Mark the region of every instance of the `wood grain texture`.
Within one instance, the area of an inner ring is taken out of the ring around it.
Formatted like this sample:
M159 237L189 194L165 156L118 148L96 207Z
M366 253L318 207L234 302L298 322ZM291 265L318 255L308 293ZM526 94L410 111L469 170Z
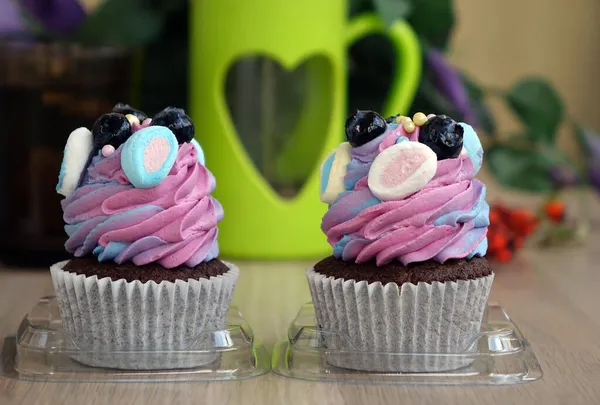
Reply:
M211 383L109 384L35 383L0 380L0 404L62 404L66 405L91 404L227 404L373 404L521 404L532 403L555 404L600 404L600 271L596 247L600 241L600 235L595 234L586 248L546 251L527 250L508 266L497 266L492 299L501 302L529 339L545 372L542 380L519 386L493 387L419 387L318 383L290 380L272 374L244 381ZM303 302L310 298L302 270L311 263L289 262L248 263L238 262L242 271L234 302L241 307L255 331L271 348L276 341L284 337L287 325ZM0 336L13 333L23 315L41 295L53 292L48 270L28 271L0 270Z

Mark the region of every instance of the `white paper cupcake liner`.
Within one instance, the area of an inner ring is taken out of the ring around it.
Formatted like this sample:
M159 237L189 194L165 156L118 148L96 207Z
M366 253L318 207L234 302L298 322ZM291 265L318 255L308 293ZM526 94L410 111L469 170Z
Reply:
M333 366L360 370L384 372L426 372L456 369L469 365L474 360L467 354L477 348L470 347L480 330L481 323L494 275L464 281L403 284L400 289L396 283L368 283L364 281L337 279L319 274L311 268L306 271L318 324L323 333L325 344L331 351L326 351L326 361ZM467 352L465 356L450 356L442 354ZM443 355L420 355L416 353L440 353ZM394 353L415 353L415 355L394 355Z
M123 279L114 281L108 277L100 279L96 276L80 275L62 270L68 261L64 261L51 266L51 274L65 332L75 345L77 354L72 356L77 361L93 366L126 369L164 369L196 367L216 362L218 354L210 351L214 344L213 332L225 328L227 315L239 273L237 266L227 264L230 271L215 277L183 280L155 282L127 281Z

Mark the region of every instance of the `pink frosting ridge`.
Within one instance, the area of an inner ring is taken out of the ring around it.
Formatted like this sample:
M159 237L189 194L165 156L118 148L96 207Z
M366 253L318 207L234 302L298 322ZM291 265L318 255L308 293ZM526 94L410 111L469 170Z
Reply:
M399 142L417 142L419 127L410 135L399 126L389 128L386 133L362 146L352 148L352 160L348 165L345 180L346 191L340 194L323 218L322 227L328 241L334 248L334 255L344 260L353 260L360 264L374 259L379 266L397 260L405 264L433 259L441 263L452 258L467 258L484 255L487 248L486 234L489 223L489 207L485 200L486 188L480 181L474 179L475 170L472 160L465 151L456 158L437 161L437 173L421 190L401 200L381 201L375 197L368 187L367 177L372 162L381 151Z
M88 169L82 184L74 193L62 201L66 231L69 237L65 245L66 249L77 257L93 254L97 255L100 261L113 260L118 263L130 261L138 265L156 262L169 269L183 265L193 267L204 261L209 261L218 255L217 224L223 217L223 207L210 195L215 187L215 179L208 169L198 162L197 152L192 143L183 143L179 148L176 160L167 177L156 187L144 189L134 188L128 180L121 166L121 146L108 157L98 156L94 157Z

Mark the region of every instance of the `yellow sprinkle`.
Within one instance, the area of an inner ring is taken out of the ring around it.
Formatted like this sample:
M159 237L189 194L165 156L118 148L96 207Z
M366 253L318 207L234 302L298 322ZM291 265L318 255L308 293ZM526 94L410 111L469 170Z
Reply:
M411 118L407 116L402 116L396 121L401 125L402 125L406 122L412 122Z
M413 133L416 128L415 124L412 120L408 119L407 121L404 121L402 125L403 125L404 130L408 133Z
M413 121L417 126L421 126L424 125L427 121L427 117L424 113L420 112L417 113L413 115Z
M139 119L134 115L130 114L127 114L126 117L130 123L132 125L136 124L139 125L140 123Z

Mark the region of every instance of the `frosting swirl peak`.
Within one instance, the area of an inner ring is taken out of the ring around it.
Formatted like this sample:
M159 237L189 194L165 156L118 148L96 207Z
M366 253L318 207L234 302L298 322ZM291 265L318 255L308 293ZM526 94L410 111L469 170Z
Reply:
M164 179L156 186L149 188L137 188L132 185L122 166L123 145L107 157L100 154L93 157L81 184L74 192L62 201L66 231L69 237L65 245L66 249L77 257L94 254L102 261L112 260L118 263L130 261L139 266L156 261L168 269L183 265L193 267L204 261L208 261L218 256L217 223L223 218L223 210L219 202L210 195L215 187L215 179L208 169L198 161L198 151L193 143L184 142L178 148L175 162Z
M442 263L449 259L468 258L485 255L487 248L486 234L489 223L489 207L485 200L486 190L485 185L474 178L481 164L482 149L479 140L471 127L463 123L459 124L464 130L464 147L457 157L431 161L430 155L422 154L423 144L413 145L419 142L419 127L409 133L402 126L392 122L388 124L386 132L374 139L360 146L341 148L324 163L322 173L323 191L333 182L336 175L343 176L343 189L336 192L322 221L322 229L333 248L336 257L361 263L374 259L379 266L397 259L404 264L432 260ZM338 154L349 149L349 162L341 168L334 163L344 160ZM409 195L399 198L387 198L386 186L391 194L407 190ZM430 165L431 178L426 176L427 169L426 164ZM374 174L376 165L386 168Z

